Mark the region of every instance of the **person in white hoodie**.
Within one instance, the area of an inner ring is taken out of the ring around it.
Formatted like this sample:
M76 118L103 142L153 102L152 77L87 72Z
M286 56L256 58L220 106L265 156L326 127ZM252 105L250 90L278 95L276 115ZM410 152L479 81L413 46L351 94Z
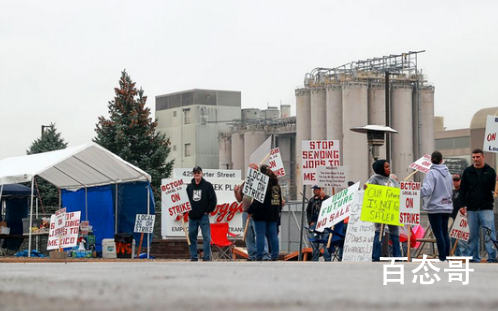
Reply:
M424 180L421 192L421 195L424 200L424 209L428 214L430 224L436 240L440 261L446 261L446 257L449 256L451 247L448 231L448 221L453 210L452 195L452 176L447 167L442 164L443 157L440 151L434 151L431 155L431 159L432 165Z

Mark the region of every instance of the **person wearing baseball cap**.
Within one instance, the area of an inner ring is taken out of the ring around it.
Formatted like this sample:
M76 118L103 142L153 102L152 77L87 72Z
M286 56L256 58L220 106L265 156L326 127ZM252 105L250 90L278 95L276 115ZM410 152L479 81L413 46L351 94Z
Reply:
M330 197L322 191L321 186L315 185L312 186L313 194L313 198L310 199L306 210L308 225L311 230L309 233L309 237L311 242L312 250L312 261L318 261L320 256L321 250L321 241L327 240L328 234L324 233L321 234L313 232L317 222L321 206L324 201ZM332 256L328 249L326 243L323 246L324 251L323 256L325 261L331 261Z
M211 239L210 234L210 228L209 213L213 212L217 204L217 197L212 184L207 181L203 178L203 172L201 166L196 166L192 169L194 177L191 182L187 187L187 192L192 210L189 211L189 236L191 243L189 247L191 261L198 261L197 248L197 238L199 226L201 229L203 240L203 261L210 261L211 248L210 243Z

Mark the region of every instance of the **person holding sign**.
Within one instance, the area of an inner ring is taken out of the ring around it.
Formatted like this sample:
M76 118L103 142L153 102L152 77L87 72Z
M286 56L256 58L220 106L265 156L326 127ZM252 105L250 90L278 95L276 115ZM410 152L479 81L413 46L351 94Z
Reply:
M484 162L484 155L482 149L474 149L472 152L473 165L466 168L463 173L460 187L461 199L463 203L462 212L467 213L467 217L470 233L468 242L468 246L464 254L466 256L475 256L471 262L480 262L479 247L479 233L481 225L492 229L492 236L496 237L493 207L494 205L493 191L495 190L496 178L496 173L494 169ZM488 238L485 243L486 250L488 254L488 262L496 262L497 251L493 246L493 242Z
M268 236L270 246L271 260L274 261L278 260L279 252L278 229L278 223L282 206L282 202L281 189L277 177L268 167L268 165L261 165L260 172L270 177L263 203L256 200L254 200L247 212L252 215L256 232L256 243L257 249L256 260L259 261L263 260L265 240Z
M213 212L217 204L217 197L212 184L205 180L203 176L202 168L196 165L193 169L194 177L191 182L187 187L187 192L192 209L189 212L189 238L191 242L189 246L191 261L198 261L197 248L197 238L199 225L201 229L203 240L203 261L210 261L211 248L210 245L211 239L210 228L209 213Z
M453 207L453 211L450 217L455 220L461 207L462 207L462 203L460 199L460 192L461 174L456 173L452 175L453 185L452 197ZM459 240L450 237L450 245L457 243L457 247L454 254L456 256L463 256L463 253L467 246L467 242L463 240Z
M431 159L432 165L425 177L421 191L421 197L425 200L424 209L428 214L429 221L436 240L440 261L446 261L446 257L450 255L451 246L448 231L448 221L453 209L452 198L452 177L446 165L442 164L443 157L440 151L434 151L431 155Z
M366 184L372 184L384 186L393 187L399 188L399 183L395 180L390 177L391 170L390 165L386 160L382 159L380 160L376 160L372 165L375 174L370 177ZM389 232L391 241L392 241L393 255L395 257L401 257L401 253L399 237L399 230L398 226L392 225L388 225ZM380 261L381 254L382 248L382 241L379 241L379 237L382 225L376 222L375 227L375 236L373 246L372 257L372 261ZM368 185L364 186L368 188Z
M309 201L306 210L307 219L309 228L310 229L309 236L313 250L312 255L312 261L318 261L320 254L320 247L321 241L326 241L322 244L324 244L324 252L323 256L325 261L331 261L331 255L326 246L327 242L328 234L324 232L325 233L315 233L314 231L319 214L322 202L329 198L329 196L325 194L321 187L315 185L312 187L314 196Z

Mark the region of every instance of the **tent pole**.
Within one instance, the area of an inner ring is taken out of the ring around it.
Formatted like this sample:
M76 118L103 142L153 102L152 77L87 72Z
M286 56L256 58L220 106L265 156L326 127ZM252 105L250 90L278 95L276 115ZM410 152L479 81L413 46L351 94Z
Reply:
M148 183L147 192L147 214L150 215L150 182ZM150 234L147 234L147 259L149 259L150 249ZM153 226L155 225L153 224L152 224Z
M116 187L115 200L115 234L117 233L118 219L118 183L116 183Z
M88 198L87 187L85 184L85 220L88 221Z
M36 216L37 221L39 219L39 215L38 200L38 196L35 201L35 205L36 209L35 208L36 214L35 214ZM38 234L35 238L35 243L37 250L40 248L39 245L39 237ZM40 223L37 225L40 226Z
M30 216L28 232L28 237L29 235L28 242L28 257L31 257L31 252L32 234L31 230L32 224L33 204L34 188L34 184L35 176L33 176L31 182L31 193L30 212Z
M2 214L1 214L3 210L3 201L2 197L4 185L2 185L4 184L0 185L0 218Z

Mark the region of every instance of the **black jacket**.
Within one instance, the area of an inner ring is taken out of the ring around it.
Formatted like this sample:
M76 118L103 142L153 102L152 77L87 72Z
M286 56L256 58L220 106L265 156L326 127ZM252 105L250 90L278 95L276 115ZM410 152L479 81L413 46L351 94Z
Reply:
M466 168L462 176L460 190L460 199L463 205L467 207L467 210L473 211L484 210L492 210L494 206L493 192L495 187L496 179L496 173L494 169L487 164L485 164L482 170L482 174L479 178L475 168L473 165Z
M324 201L330 197L326 194L322 200L320 197L314 197L310 199L306 209L306 212L308 225L311 225L312 221L315 225L318 219L320 209L323 201Z
M194 219L198 219L202 218L203 214L211 213L215 210L217 203L217 199L216 194L213 187L211 183L202 178L198 186L193 178L191 182L187 187L187 192L192 209L189 213L189 218Z
M252 215L252 218L256 221L279 221L281 209L282 209L282 202L281 189L279 185L274 183L270 182L265 195L264 204L254 199L247 212Z

